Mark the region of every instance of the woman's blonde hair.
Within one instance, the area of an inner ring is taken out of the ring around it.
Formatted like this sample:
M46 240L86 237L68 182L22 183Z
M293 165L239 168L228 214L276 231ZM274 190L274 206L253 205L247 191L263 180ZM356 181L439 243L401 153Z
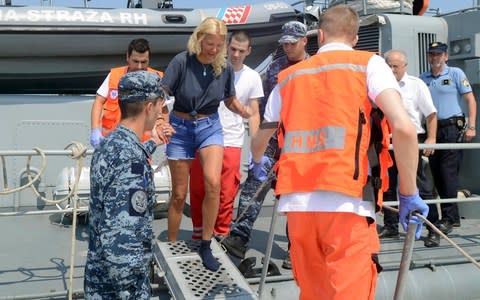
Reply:
M226 67L226 47L227 29L226 24L222 21L213 17L207 17L196 27L194 31L190 37L187 45L188 51L190 55L199 55L201 52L201 43L207 34L216 34L224 36L225 40L224 46L222 50L218 53L215 59L212 63L213 68L215 76L220 76L222 69Z

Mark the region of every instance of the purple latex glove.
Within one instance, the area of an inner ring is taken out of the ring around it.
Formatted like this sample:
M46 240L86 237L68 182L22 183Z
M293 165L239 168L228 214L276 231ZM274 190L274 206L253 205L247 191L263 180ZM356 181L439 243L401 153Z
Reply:
M418 217L413 215L409 220L409 212L418 212L426 218L429 212L429 208L425 202L421 198L417 189L416 194L407 196L399 194L399 200L400 204L399 211L399 220L404 230L407 231L408 227L408 224L417 224L416 235L415 233L416 239L420 238L424 221Z
M260 162L255 162L252 158L249 164L249 170L252 170L254 177L258 180L263 182L264 181L268 178L268 173L266 169L270 169L271 165L271 162L269 158L265 156L263 156Z
M102 135L102 129L100 128L96 128L92 129L90 137L90 143L92 147L97 148L100 143L103 139L104 138Z

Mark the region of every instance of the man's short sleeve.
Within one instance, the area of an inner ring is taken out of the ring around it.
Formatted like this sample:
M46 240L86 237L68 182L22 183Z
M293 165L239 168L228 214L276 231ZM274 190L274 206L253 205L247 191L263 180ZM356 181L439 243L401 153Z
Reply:
M253 71L252 74L252 87L250 95L249 94L249 99L258 98L262 98L264 95L262 84L262 81L260 75L255 71Z
M268 98L267 103L265 108L264 119L267 122L278 122L280 119L280 114L282 105L280 91L278 84L277 83L273 89Z
M102 84L98 89L96 93L98 95L104 98L107 98L109 89L110 73L109 73L105 79Z
M390 68L386 63L383 58L377 55L373 55L370 59L367 66L367 78L368 96L374 103L377 96L385 90L392 88L396 90L400 93L400 88L396 79L393 74L392 70Z
M418 91L418 103L419 109L423 116L427 117L433 113L436 113L437 111L433 103L433 101L429 90L426 84L420 79L416 79L415 83L416 83Z
M472 92L472 88L464 72L459 68L454 68L452 67L450 71L454 73L453 78L455 81L455 83L460 94L462 94L462 95L467 93Z

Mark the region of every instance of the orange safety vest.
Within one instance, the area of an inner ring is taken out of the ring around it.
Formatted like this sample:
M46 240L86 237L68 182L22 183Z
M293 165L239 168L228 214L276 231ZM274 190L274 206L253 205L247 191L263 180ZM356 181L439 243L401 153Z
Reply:
M276 194L285 194L295 192L311 192L317 190L333 191L365 199L364 190L368 182L374 183L375 189L370 198L381 208L383 193L388 187L388 168L393 164L388 152L389 139L387 121L383 118L380 130L382 136L376 148L379 175L369 176L369 155L372 119L371 119L372 105L367 95L366 72L367 64L373 54L365 51L329 51L318 54L279 73L278 80L282 102L278 138L281 154L276 167L277 175Z
M120 109L118 103L118 85L120 80L123 75L127 73L128 66L124 66L122 67L112 68L110 73L107 98L103 106L102 123L102 132L103 136L107 135L116 128L119 123L121 118L121 114ZM156 73L160 76L164 76L162 72L151 68L147 68L147 71L151 72ZM145 133L142 139L142 142L150 138L150 134Z

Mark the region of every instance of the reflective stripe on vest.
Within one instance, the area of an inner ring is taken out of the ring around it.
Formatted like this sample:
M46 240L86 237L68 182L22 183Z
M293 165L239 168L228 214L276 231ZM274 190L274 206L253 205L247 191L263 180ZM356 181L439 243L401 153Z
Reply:
M284 79L281 82L279 79L279 87L281 88L289 81L293 79L298 76L305 75L312 75L324 72L335 70L349 70L357 72L366 72L366 66L357 65L351 64L331 64L333 65L328 65L324 66L298 70L289 75Z
M345 143L345 128L333 126L324 127L312 130L298 131L290 131L285 134L285 142L281 153L311 153L329 149L344 149Z
M296 192L311 192L317 190L333 191L360 198L369 174L367 151L370 143L370 115L372 104L368 98L366 78L367 64L373 53L362 51L330 51L320 53L279 73L278 79L282 104L278 134L279 146L282 150L280 157L276 166L277 174L276 194L286 194Z

